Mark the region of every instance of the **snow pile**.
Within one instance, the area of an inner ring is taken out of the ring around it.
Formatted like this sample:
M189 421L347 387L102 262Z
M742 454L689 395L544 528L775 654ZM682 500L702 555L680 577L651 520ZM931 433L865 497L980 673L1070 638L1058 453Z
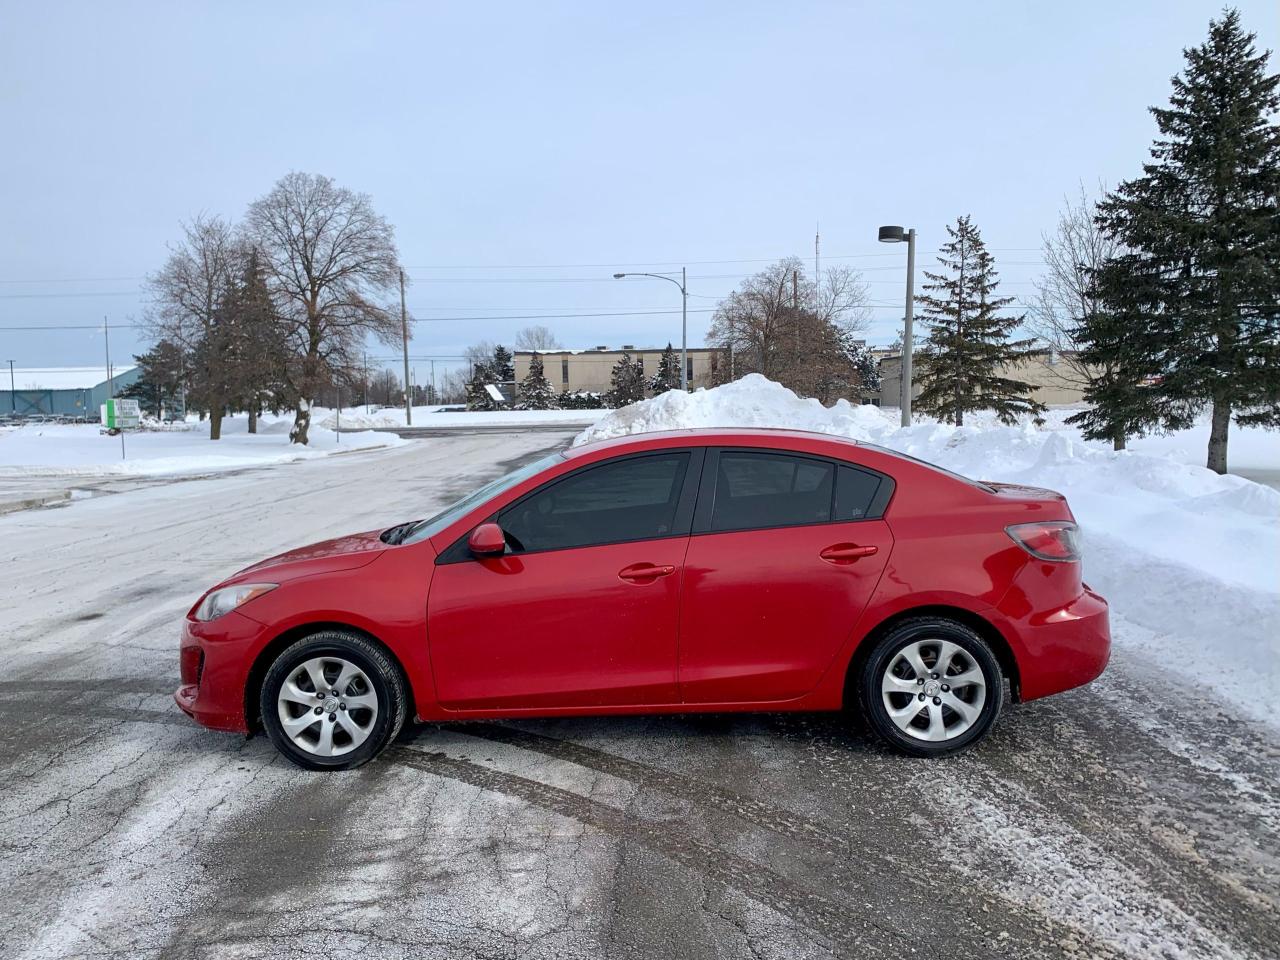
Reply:
M577 437L576 444L642 432L702 427L784 427L839 435L893 449L974 478L1042 486L1064 492L1085 534L1085 578L1111 600L1116 641L1146 650L1158 668L1181 671L1210 686L1255 717L1278 723L1267 701L1271 687L1280 679L1280 529L1280 492L1238 476L1222 476L1184 461L1189 445L1175 436L1137 445L1156 452L1113 452L1108 446L1087 441L1062 422L1070 412L1055 411L1046 425L1003 426L988 416L962 428L922 421L903 429L896 424L898 412L840 402L829 408L754 374L728 385L691 394L673 392L610 413ZM1280 435L1232 427L1231 445L1246 447L1259 474L1280 470Z
M102 433L98 424L80 425L36 424L0 431L0 476L90 477L95 476L147 476L199 474L277 464L370 448L393 446L407 442L392 434L343 432L340 441L333 432L312 426L307 447L291 444L287 438L293 416L267 417L260 419L258 434L248 434L246 416L228 417L222 421L222 438L216 442L208 440L208 424L191 421L163 430L129 431L125 437L125 458L121 457L121 438Z

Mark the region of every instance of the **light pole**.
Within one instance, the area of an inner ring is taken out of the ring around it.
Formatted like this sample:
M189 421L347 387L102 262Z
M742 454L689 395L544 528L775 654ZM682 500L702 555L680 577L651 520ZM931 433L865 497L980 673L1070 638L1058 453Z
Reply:
M651 277L666 280L677 285L682 293L682 336L681 359L681 389L687 393L688 387L687 332L687 285L686 268L682 268L679 282L669 275L650 273L614 273L613 278L619 279L631 276L640 276Z
M913 321L913 305L914 265L916 232L914 228L905 230L900 226L880 226L878 233L879 242L894 243L907 241L907 275L903 348L901 360L901 426L906 427L911 426L912 388Z
M14 360L9 360L11 387L11 409L14 414L16 414L16 394L14 382Z

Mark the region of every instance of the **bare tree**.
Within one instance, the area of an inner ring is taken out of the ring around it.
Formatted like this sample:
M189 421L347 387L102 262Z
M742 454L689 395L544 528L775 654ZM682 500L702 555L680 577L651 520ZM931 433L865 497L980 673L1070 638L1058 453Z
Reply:
M1054 374L1065 383L1083 389L1094 383L1102 373L1081 361L1075 332L1083 319L1097 314L1102 306L1092 279L1100 267L1118 255L1121 245L1105 235L1095 221L1095 204L1081 183L1077 198L1064 197L1064 205L1054 232L1041 235L1046 271L1036 282L1037 293L1026 322L1027 330L1050 346L1058 362L1053 365ZM1100 184L1100 191L1105 194L1105 187Z
M438 388L438 402L445 404L456 404L465 402L467 394L466 388L468 377L465 369L452 369L442 374Z
M287 372L297 405L291 441L307 444L312 401L338 368L354 366L355 355L369 333L386 343L400 343L401 333L398 312L381 304L398 294L400 266L391 225L373 210L369 196L339 187L327 177L296 172L284 176L267 195L251 204L246 219L246 231L265 258L269 281L289 342L292 359Z
M515 338L515 349L520 350L553 350L562 348L562 344L558 340L550 328L542 325L532 325L524 328L517 332Z
M707 341L730 351L734 377L756 371L801 393L827 402L841 395L854 392L853 371L848 349L851 334L865 327L867 320L867 289L857 271L847 268L827 269L816 282L805 275L803 265L798 258L787 258L749 278L716 307Z
M198 388L197 405L206 407L210 414L210 440L220 439L221 421L230 392L221 368L222 355L216 343L223 302L239 267L241 251L232 226L226 220L201 214L182 225L183 239L172 250L163 267L145 280L154 304L146 322L155 341L175 342L196 369L186 370L187 375Z

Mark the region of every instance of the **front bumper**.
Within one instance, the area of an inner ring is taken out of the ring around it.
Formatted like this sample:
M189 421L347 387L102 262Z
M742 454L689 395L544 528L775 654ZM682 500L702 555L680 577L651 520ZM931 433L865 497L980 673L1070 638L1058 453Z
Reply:
M245 693L249 670L256 656L266 641L266 627L232 610L215 620L204 623L184 619L180 647L180 662L182 666L182 685L174 692L174 701L181 710L202 725L216 730L247 733Z

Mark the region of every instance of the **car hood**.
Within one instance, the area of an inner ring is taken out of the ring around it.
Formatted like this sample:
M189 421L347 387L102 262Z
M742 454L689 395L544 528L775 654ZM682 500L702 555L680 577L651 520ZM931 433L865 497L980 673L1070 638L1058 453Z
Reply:
M298 548L264 560L245 568L227 580L227 584L257 580L267 580L278 583L304 576L354 569L365 566L377 559L389 547L380 539L381 529L339 537Z

